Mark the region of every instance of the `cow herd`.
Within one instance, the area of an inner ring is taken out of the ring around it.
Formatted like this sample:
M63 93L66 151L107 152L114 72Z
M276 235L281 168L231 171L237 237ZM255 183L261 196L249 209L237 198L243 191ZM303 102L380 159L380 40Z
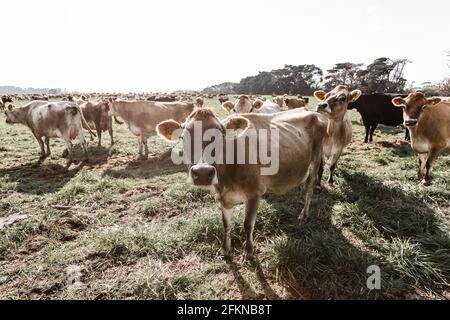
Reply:
M232 114L221 120L209 109L204 107L202 98L173 101L126 100L104 97L97 101L91 101L85 96L69 101L51 102L43 100L33 101L17 109L11 103L6 109L6 122L10 124L19 123L29 127L40 146L42 159L50 154L49 139L58 137L65 142L69 166L73 159L72 140L78 137L87 158L86 144L83 128L88 130L92 138L96 135L100 147L102 132L108 131L113 145L113 133L112 118L120 124L124 123L139 141L139 158L148 157L148 137L157 134L166 140L180 143L183 155L196 160L187 162L188 182L198 187L212 187L221 208L224 228L223 254L228 255L231 250L231 217L233 208L239 204L245 204L245 255L250 258L253 254L253 232L259 201L265 193L284 194L298 186L302 186L304 191L304 207L298 218L303 219L308 215L311 198L315 189L320 189L326 158L329 163L328 187L334 187L333 175L339 159L345 148L352 141L352 124L348 110L355 109L360 113L366 130L365 142L371 142L378 124L393 126L403 125L407 128L405 138L411 140L411 145L419 159L418 179L425 185L430 183L433 164L440 153L450 149L450 103L437 97L427 97L421 92L414 92L408 95L391 95L385 94L363 95L360 90L351 91L341 84L329 92L317 91L313 94L318 103L314 112L307 109L308 98L289 99L282 96L274 97L273 101L242 95L232 101L219 96L223 109ZM244 143L250 134L259 136L268 131L277 132L276 139L272 136L265 137L267 144L276 144L278 155L276 172L272 174L262 174L262 169L268 166L259 157L255 163L237 161L239 153L246 155L246 159L258 152L257 147ZM232 160L224 162L208 160L205 154L210 145L202 138L210 131L217 132L216 137L228 141L216 151ZM195 133L200 123L200 137ZM285 104L289 110L282 111Z

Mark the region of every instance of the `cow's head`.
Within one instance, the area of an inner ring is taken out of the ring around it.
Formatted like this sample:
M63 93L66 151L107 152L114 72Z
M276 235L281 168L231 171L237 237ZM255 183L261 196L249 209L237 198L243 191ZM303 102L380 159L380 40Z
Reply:
M236 99L234 103L227 101L222 104L222 107L229 112L242 113L251 113L255 111L260 109L263 105L264 103L261 99L256 99L252 101L249 97L245 95L241 95Z
M441 102L441 98L435 97L430 98L426 98L422 92L413 92L405 98L399 97L393 98L392 102L394 106L403 108L404 125L410 127L414 127L418 122L423 110L428 107L435 105Z
M111 97L107 98L104 98L103 101L107 102L107 106L108 114L109 116L113 116L115 117L119 116L116 109L115 110L114 101L116 100Z
M13 124L19 122L19 114L20 110L16 110L15 106L12 104L11 104L7 106L7 110L5 111L6 119L6 123L11 124Z
M323 91L318 91L314 92L314 97L318 100L318 104L317 111L325 115L330 118L334 119L338 119L343 117L346 111L349 104L354 102L361 96L362 92L359 90L348 91L347 87L342 85L338 85L335 89L327 93Z
M157 125L157 133L167 141L176 142L181 140L182 146L182 152L184 159L189 159L187 164L188 178L187 182L197 186L212 186L218 184L217 164L214 160L216 155L214 154L210 155L211 146L215 138L211 139L205 137L218 135L225 140L225 134L239 130L245 131L249 126L249 121L243 117L237 116L233 116L221 122L210 109L198 109L193 111L183 124L181 124L173 120L169 120L162 122ZM231 138L227 135L227 139Z

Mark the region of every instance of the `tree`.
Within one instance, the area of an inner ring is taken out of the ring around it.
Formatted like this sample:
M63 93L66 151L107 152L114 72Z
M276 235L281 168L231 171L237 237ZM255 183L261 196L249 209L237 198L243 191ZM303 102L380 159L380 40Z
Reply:
M325 79L324 86L327 91L331 90L337 86L337 85L342 84L346 85L348 88L352 90L357 88L359 84L358 74L361 70L362 64L358 64L347 62L343 63L338 63L331 69L327 71L328 73Z
M410 62L406 59L391 59L383 57L377 59L366 67L366 69L358 71L357 75L359 79L359 85L361 90L365 93L389 93L387 92L398 93L403 92L407 81L404 77L404 71L406 64Z
M446 78L448 79L444 79L439 85L439 90L441 95L446 96L450 96L450 78Z
M311 95L321 84L323 75L323 71L315 65L300 65L296 66L292 65L285 65L285 68L273 70L269 72L259 72L258 75L244 78L235 87L236 93L241 94L263 94L267 95L275 93L276 94L283 94L287 93L293 95L301 94L304 95Z

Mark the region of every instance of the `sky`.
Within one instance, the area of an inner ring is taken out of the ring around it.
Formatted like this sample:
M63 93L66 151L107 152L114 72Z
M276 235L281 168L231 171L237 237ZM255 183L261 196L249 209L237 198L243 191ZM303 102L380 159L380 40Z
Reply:
M377 57L406 58L412 61L406 68L406 78L418 84L427 81L436 82L450 75L446 53L450 48L450 0L344 0L340 1L330 0L170 0L150 1L128 0L124 1L76 0L0 0L0 36L1 41L0 66L0 85L12 85L27 87L65 88L69 90L112 92L142 92L155 91L168 92L180 89L198 89L228 81L237 82L243 77L282 67L286 64L314 64L327 71L337 62L371 63Z

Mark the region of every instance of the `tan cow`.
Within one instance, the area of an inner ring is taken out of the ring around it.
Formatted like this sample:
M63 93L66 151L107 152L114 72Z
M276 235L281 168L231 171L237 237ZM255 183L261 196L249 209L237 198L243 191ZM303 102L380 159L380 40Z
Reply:
M280 112L280 109L278 105L272 102L268 101L263 101L259 99L252 100L252 99L245 95L241 95L236 99L234 103L227 101L222 104L222 107L229 112L233 111L237 113L263 113L267 114Z
M287 98L286 100L285 98L285 103L287 106L289 110L298 108L302 108L306 107L306 101L303 99L299 99L295 98L291 99Z
M349 104L354 102L360 97L362 93L360 90L348 91L347 87L339 84L335 89L328 93L321 91L316 91L314 94L315 98L319 101L317 111L326 117L329 121L327 131L327 135L325 140L323 153L325 157L330 158L330 175L328 181L329 187L333 187L334 185L333 175L337 165L337 163L344 149L352 140L352 126L349 112L346 111ZM323 162L319 174L319 183L318 187L321 188L320 184L321 182L323 171Z
M14 108L11 104L6 112L6 123L11 124L19 123L28 126L39 143L41 150L41 160L50 154L49 138L60 138L64 140L67 148L64 153L68 155L69 165L73 161L72 140L78 137L84 151L86 159L88 157L87 152L86 144L82 127L86 126L91 133L95 135L90 128L83 116L83 114L77 104L72 102L54 102L50 103L46 101L33 101L20 108ZM45 151L43 138L44 138L47 151Z
M180 122L184 121L193 110L194 108L194 103L180 102L166 102L144 101L124 101L118 100L114 101L110 97L109 102L109 115L122 118L132 133L138 137L139 149L139 159L144 159L148 157L148 147L147 142L148 138L156 133L156 128L157 124L165 120L172 119Z
M111 146L114 144L112 118L109 114L109 101L106 99L95 102L86 102L80 105L84 117L90 128L96 130L98 139L98 146L101 147L101 138L102 132L107 131L109 132L111 142ZM116 123L121 124L123 123L119 121L114 117ZM85 125L83 129L88 129ZM91 139L92 141L92 134Z
M273 102L277 104L278 105L280 110L283 108L284 100L283 101L284 97L282 96L276 96L275 98L274 96Z
M420 92L413 92L405 98L397 97L392 100L394 106L403 108L404 125L407 127L410 133L412 150L418 155L419 161L418 179L424 184L429 184L431 179L431 173L433 165L439 154L443 151L450 150L450 102L443 102L440 97L426 98L424 94Z
M302 219L308 215L310 202L317 179L320 165L323 146L323 139L326 134L327 120L318 113L301 110L295 110L272 114L252 114L232 115L221 122L210 109L198 109L192 113L183 124L170 120L160 123L157 128L158 134L167 140L174 141L181 139L183 146L183 154L188 153L193 161L188 164L188 181L195 186L215 186L216 198L221 206L223 222L225 230L222 249L223 255L229 255L231 251L231 237L230 239L232 208L241 203L245 203L245 225L246 238L245 253L247 257L253 256L253 232L259 201L265 193L285 194L290 190L300 185L304 185L306 190L304 207L298 218ZM250 155L258 154L256 146L244 143L247 133L259 137L265 135L268 144L266 151L273 148L279 152L271 152L272 160L277 162L278 170L266 175L262 175L262 161L260 155L254 163L249 162ZM219 147L215 154L226 155L227 161L206 161L206 150L211 146L202 139L203 135L212 131L225 139L231 139L231 146L226 143ZM196 137L195 131L200 125L201 132L200 141L189 137ZM245 154L246 161L242 163L237 162L238 154ZM278 140L273 134L268 135L261 130L271 131L278 132ZM229 155L232 161L227 160ZM239 135L239 130L243 130Z

